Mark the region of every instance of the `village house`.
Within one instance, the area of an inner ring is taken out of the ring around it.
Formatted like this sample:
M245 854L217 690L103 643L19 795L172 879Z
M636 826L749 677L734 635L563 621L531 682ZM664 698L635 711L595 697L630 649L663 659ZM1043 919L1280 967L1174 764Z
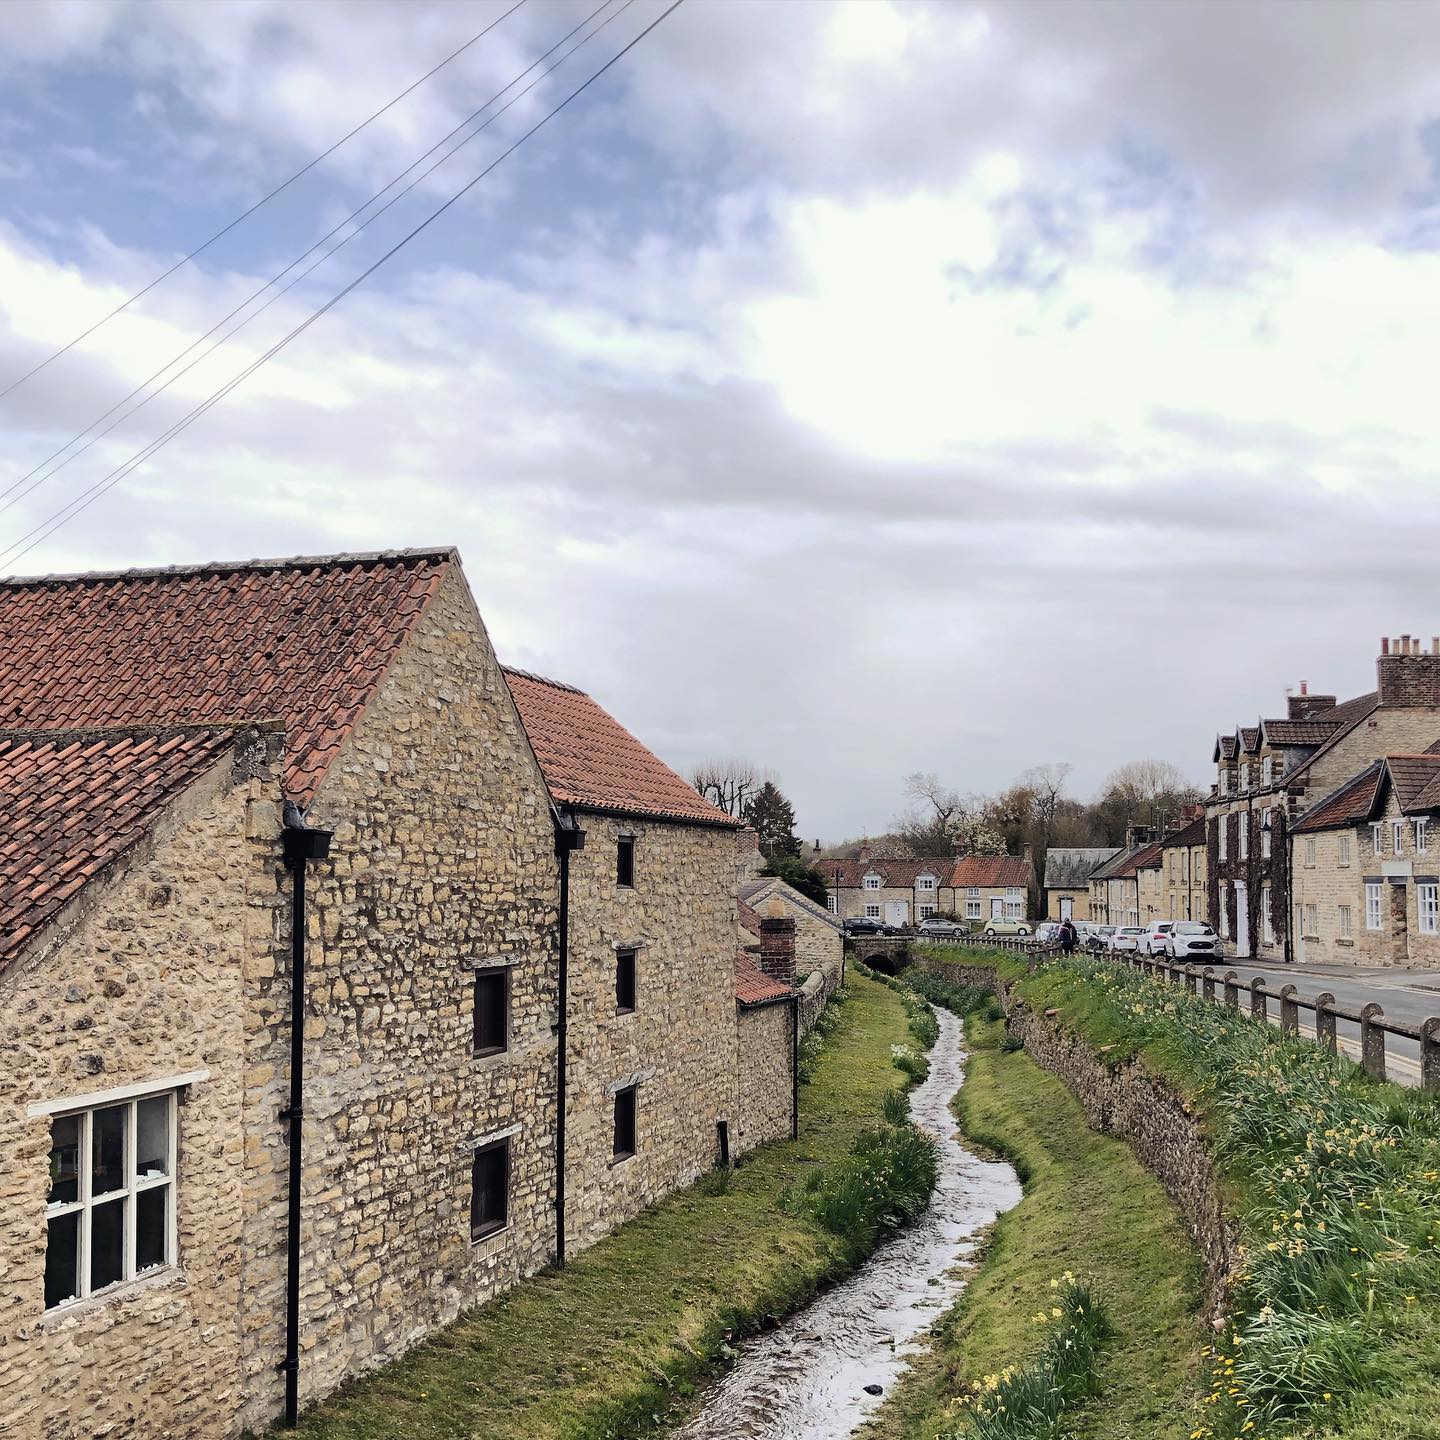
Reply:
M1132 825L1127 832L1126 845L1109 861L1101 865L1089 878L1091 921L1120 927L1141 925L1142 921L1139 872L1141 866L1152 866L1158 861L1159 844L1148 829Z
M1387 756L1374 762L1310 808L1293 827L1292 896L1295 920L1295 959L1303 961L1420 967L1440 966L1440 745L1440 741L1424 754Z
M1291 883L1294 867L1291 827L1319 800L1385 754L1422 752L1440 733L1440 637L1426 650L1417 638L1404 636L1381 641L1375 690L1338 704L1334 695L1311 694L1306 683L1287 699L1287 714L1219 737L1215 745L1216 782L1206 807L1208 843L1208 908L1217 930L1238 958L1254 955L1277 960L1295 958Z
M558 1258L717 1161L733 1133L737 1149L792 1128L797 998L790 983L735 959L735 828L583 694L500 669L454 552L443 549L0 582L0 1028L9 1060L0 1078L5 1290L0 1299L0 1434L230 1437L319 1396ZM531 701L527 729L512 690Z
M1075 922L1090 921L1097 918L1090 913L1090 875L1120 853L1117 847L1053 847L1046 852L1044 876L1044 918L1051 921L1070 919Z
M1163 900L1155 918L1173 921L1190 920L1204 922L1208 921L1206 866L1208 850L1204 806L1193 806L1182 825L1163 839L1160 848Z
M958 917L982 928L990 922L1023 922L1029 919L1029 894L1034 881L1034 866L1028 846L1024 856L963 856L953 863L944 908Z
M843 962L843 927L834 915L777 877L758 877L742 884L739 891L743 928L747 929L746 916L758 918L767 902L777 896L796 925L795 954L795 976L802 980L815 970L826 969L837 971ZM758 944L759 930L753 932Z
M914 860L884 859L871 855L868 845L863 845L854 859L824 858L813 863L826 882L830 911L841 919L870 918L892 926L907 926L953 906L953 897L941 893L950 888L955 862L950 857Z

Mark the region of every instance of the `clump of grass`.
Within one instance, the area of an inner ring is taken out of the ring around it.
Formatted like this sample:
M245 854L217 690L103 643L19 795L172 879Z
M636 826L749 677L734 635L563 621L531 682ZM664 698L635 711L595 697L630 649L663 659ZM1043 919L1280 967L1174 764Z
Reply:
M912 968L905 971L903 978L904 985L932 1004L941 1005L960 1016L971 1014L994 1002L993 992L988 986L977 984L955 984L927 970Z
M1033 1005L1053 1005L1093 1039L1103 1035L1123 1053L1139 1054L1186 1090L1201 1109L1242 1235L1230 1295L1231 1315L1224 1337L1206 1352L1212 1388L1195 1440L1246 1440L1294 1424L1336 1423L1343 1409L1376 1424L1377 1408L1409 1405L1416 1395L1440 1398L1434 1369L1418 1357L1440 1350L1440 1114L1433 1097L1374 1082L1349 1061L1163 982L1099 962L1076 960L1052 965L1024 990Z
M928 1061L923 1055L919 1054L908 1044L896 1044L891 1046L892 1063L916 1083L922 1082L928 1074Z
M1063 1413L1100 1392L1097 1364L1101 1345L1112 1332L1104 1307L1088 1283L1076 1279L1067 1272L1063 1281L1051 1281L1056 1290L1051 1306L1036 1313L1034 1322L1046 1328L1038 1356L1024 1366L1006 1368L982 1378L959 1403L959 1427L951 1437L971 1437L975 1440L1052 1440L1060 1435Z
M906 1124L909 1120L909 1099L903 1090L894 1089L886 1092L882 1101L882 1114L887 1124L895 1126Z

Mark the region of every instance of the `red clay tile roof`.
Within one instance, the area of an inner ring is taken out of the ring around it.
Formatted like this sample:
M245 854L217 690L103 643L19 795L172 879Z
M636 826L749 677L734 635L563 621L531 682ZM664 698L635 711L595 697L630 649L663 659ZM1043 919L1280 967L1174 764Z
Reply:
M202 728L165 731L0 732L0 967L11 958L91 880L143 836L167 802L212 766L233 743L234 730Z
M1008 887L1027 887L1030 880L1030 870L1023 859L1010 856L966 856L956 860L950 883L957 888L976 886L989 888Z
M828 886L843 888L861 888L865 874L873 873L882 876L886 888L913 889L917 879L926 873L935 877L937 887L947 884L947 878L953 867L954 860L937 858L910 860L868 858L862 859L824 858L813 862L811 867L820 873Z
M1161 849L1192 846L1206 843L1206 821L1203 814L1164 838L1159 845Z
M737 1003L743 1007L761 1005L794 997L793 989L765 974L754 958L741 950L735 957L735 995Z
M695 823L739 828L740 822L703 799L682 777L664 763L593 700L578 689L508 667L504 673L552 797L557 803L610 813L658 817Z
M1133 878L1140 867L1155 864L1161 849L1161 842L1148 842L1123 851L1106 865L1092 874L1091 880L1106 880L1114 878Z
M310 558L0 581L0 726L34 728L219 724L267 719L284 721L287 744L286 794L306 806L404 640L457 557L453 550Z
M1372 812L1385 769L1384 760L1377 760L1312 806L1292 828L1292 834L1346 826L1364 822Z
M760 916L743 899L737 902L738 914L738 919L740 927L758 939L761 935Z

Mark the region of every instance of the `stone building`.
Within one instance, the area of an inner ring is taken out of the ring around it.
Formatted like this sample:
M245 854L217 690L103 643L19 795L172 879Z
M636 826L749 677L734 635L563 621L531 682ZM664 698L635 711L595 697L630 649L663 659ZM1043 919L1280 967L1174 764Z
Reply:
M911 925L931 914L950 909L954 898L941 895L949 887L955 862L949 857L914 860L874 858L864 845L854 859L825 858L812 862L827 883L830 910L841 919L867 917L894 926Z
M1310 808L1292 828L1292 892L1296 960L1432 968L1440 965L1440 745L1440 741L1426 754L1388 756L1374 762Z
M1196 805L1190 817L1175 831L1165 837L1160 848L1163 901L1157 918L1175 921L1186 920L1208 922L1208 914L1206 866L1208 853L1204 807Z
M1029 919L1029 894L1034 881L1033 863L1028 848L1025 856L964 856L955 861L951 870L945 908L956 916L981 927L992 921L1024 921Z
M543 772L453 551L437 550L0 581L0 1032L9 1062L0 1075L1 1189L8 1217L0 1247L0 1434L228 1440L382 1362L563 1254L567 1180L580 1244L715 1161L722 1118L771 1136L795 1059L792 988L769 977L765 1015L741 1073L742 984L735 965L735 829L584 696L552 686L587 722L571 791L561 756ZM688 1035L694 1054L679 1058L670 1030ZM574 925L561 934L562 876Z
M844 928L834 916L778 877L763 877L742 885L739 897L742 943L758 955L762 947L763 913L779 902L782 914L794 922L794 966L789 978L800 991L800 1024L802 1034L809 1029L832 994L842 985L844 977Z
M1292 935L1294 912L1290 889L1293 861L1290 828L1317 802L1384 754L1422 752L1440 732L1440 638L1426 649L1412 636L1381 640L1375 690L1338 704L1334 695L1311 694L1306 683L1287 698L1286 715L1219 737L1215 746L1216 782L1206 807L1208 844L1208 903L1212 922L1237 957L1296 958Z
M1044 892L1044 918L1053 921L1071 919L1078 922L1099 919L1090 913L1090 876L1102 865L1115 858L1120 853L1117 847L1053 847L1046 852L1043 888Z
M567 986L570 1012L564 1093L566 1109L565 1235L568 1249L582 1248L671 1190L689 1183L720 1160L719 1125L733 1125L736 1109L736 854L739 823L707 802L587 695L567 685L512 669L505 675L565 830L584 833L583 844L569 853ZM775 1063L784 1065L789 1041Z
M1141 866L1152 866L1158 861L1159 845L1150 831L1142 827L1129 827L1126 844L1115 857L1093 872L1089 881L1091 921L1118 926L1139 926L1142 922L1139 871Z

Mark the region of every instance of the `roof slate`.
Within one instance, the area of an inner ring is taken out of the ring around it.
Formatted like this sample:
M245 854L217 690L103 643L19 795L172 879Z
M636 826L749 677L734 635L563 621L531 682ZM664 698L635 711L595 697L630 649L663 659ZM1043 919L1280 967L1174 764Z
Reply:
M1084 888L1093 871L1119 854L1119 847L1057 847L1047 851L1044 881L1045 888Z
M503 671L552 797L557 803L611 813L646 816L739 829L742 823L703 799L683 778L655 755L589 696L576 688L509 667Z
M1206 818L1201 815L1162 839L1160 845L1162 850L1180 847L1188 847L1206 843Z
M85 885L142 838L168 802L215 763L234 744L234 729L199 728L149 731L130 730L0 733L0 902L0 967L61 911Z
M305 807L457 555L453 550L390 552L0 581L0 726L35 728L230 724L260 720L283 720L286 736L285 794Z
M1266 743L1276 747L1319 745L1329 738L1344 722L1340 720L1311 718L1294 720L1286 719L1268 719L1262 722Z
M763 972L754 958L744 951L739 951L735 959L735 995L737 1003L743 1007L755 1006L792 998L796 993L793 988L778 981Z

